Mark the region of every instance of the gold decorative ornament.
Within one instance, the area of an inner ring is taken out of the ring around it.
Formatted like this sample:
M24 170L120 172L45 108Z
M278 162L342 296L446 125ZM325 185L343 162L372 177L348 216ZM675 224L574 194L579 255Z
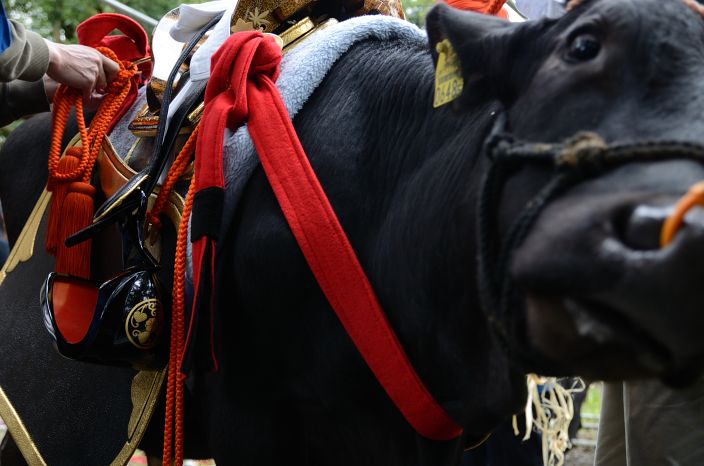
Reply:
M13 271L20 263L28 261L33 256L37 233L44 213L49 204L51 197L51 192L44 190L31 213L20 234L17 241L0 272L0 285L3 282L7 275Z
M231 27L236 26L238 21L241 20L245 22L252 23L254 30L259 30L263 32L273 32L280 24L280 22L273 13L274 9L278 8L283 2L282 0L248 0L239 2L231 18Z
M140 349L149 349L155 347L160 329L160 325L157 316L162 304L156 299L150 298L139 303L131 309L125 322L125 332L129 341L136 347Z
M315 25L310 17L305 17L292 26L281 33L280 36L282 38L285 48L314 29Z
M272 25L272 21L266 18L271 17L271 11L267 10L260 12L258 7L254 7L254 10L248 10L245 15L245 20L249 22L257 29L264 31L270 26Z
M166 368L156 372L150 371L140 371L134 376L131 387L131 396L133 407L128 424L127 435L127 439L121 450L114 459L110 466L123 466L127 464L133 455L145 432L155 408L164 381L166 377Z
M284 52L288 52L293 49L300 44L309 37L316 32L327 28L339 22L334 18L330 18L315 26L314 28L308 31L294 40L288 44L284 46Z
M253 23L245 21L240 18L238 18L235 23L231 25L230 31L232 35L237 32L252 31L255 29Z
M128 127L132 134L138 137L152 137L156 136L156 132L159 120L159 112L152 112L147 103L145 103ZM200 103L195 109L191 111L187 117L187 121L185 125L179 129L179 134L190 134L199 121L202 116L204 104Z

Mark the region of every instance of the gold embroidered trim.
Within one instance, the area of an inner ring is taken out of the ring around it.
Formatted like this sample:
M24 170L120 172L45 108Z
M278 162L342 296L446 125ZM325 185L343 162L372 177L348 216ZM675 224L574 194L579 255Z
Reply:
M11 403L9 399L0 386L0 416L6 424L14 440L21 452L24 458L30 466L46 466L47 464L42 457L29 433Z

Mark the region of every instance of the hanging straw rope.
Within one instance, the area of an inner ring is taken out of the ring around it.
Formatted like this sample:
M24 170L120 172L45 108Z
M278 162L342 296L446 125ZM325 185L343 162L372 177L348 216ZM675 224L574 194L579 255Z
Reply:
M542 443L543 465L548 466L563 466L565 457L564 453L570 445L568 430L570 423L574 416L574 411L572 395L585 389L585 383L578 378L571 388L566 388L559 384L555 377L541 377L531 373L527 377L528 397L525 408L525 416L526 420L524 441L529 439L534 427L541 435ZM519 436L519 431L515 414L513 420L514 435Z

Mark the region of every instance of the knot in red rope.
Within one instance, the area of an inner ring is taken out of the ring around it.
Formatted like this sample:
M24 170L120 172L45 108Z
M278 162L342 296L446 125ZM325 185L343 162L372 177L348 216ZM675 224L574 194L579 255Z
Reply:
M152 212L150 210L146 215L147 222L152 225L157 229L161 229L162 224L160 218Z
M127 60L121 60L119 56L114 51L107 47L103 46L99 46L95 48L105 56L119 64L119 71L113 79L108 85L105 91L108 94L119 94L132 84L131 80L139 71L136 65Z
M109 83L106 89L106 92L112 94L119 94L127 86L131 84L131 79L138 71L136 65L122 60L120 70L115 77L112 82Z
M279 64L282 56L280 48L273 39L259 32L232 34L211 58L211 75L205 95L205 105L209 104L221 110L227 110L227 127L233 130L242 125L246 120L249 113L247 94L248 83L255 84L265 77L273 82L279 77Z

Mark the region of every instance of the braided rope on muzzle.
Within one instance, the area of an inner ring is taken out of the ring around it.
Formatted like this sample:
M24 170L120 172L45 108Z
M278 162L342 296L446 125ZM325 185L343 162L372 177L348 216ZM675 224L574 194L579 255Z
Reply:
M513 361L523 364L537 360L528 348L522 347L518 341L516 314L510 311L523 308L510 275L511 261L515 252L525 240L540 214L550 201L577 184L628 163L682 159L689 159L704 163L704 146L686 141L653 141L608 144L597 133L583 132L558 143L547 143L518 141L508 132L506 114L501 114L497 119L484 147L484 153L490 160L490 166L482 182L477 210L478 260L478 278L481 304L484 313L498 339ZM523 209L510 226L506 235L500 238L496 219L504 186L511 175L528 164L540 164L548 170L552 168L552 176L525 205Z

